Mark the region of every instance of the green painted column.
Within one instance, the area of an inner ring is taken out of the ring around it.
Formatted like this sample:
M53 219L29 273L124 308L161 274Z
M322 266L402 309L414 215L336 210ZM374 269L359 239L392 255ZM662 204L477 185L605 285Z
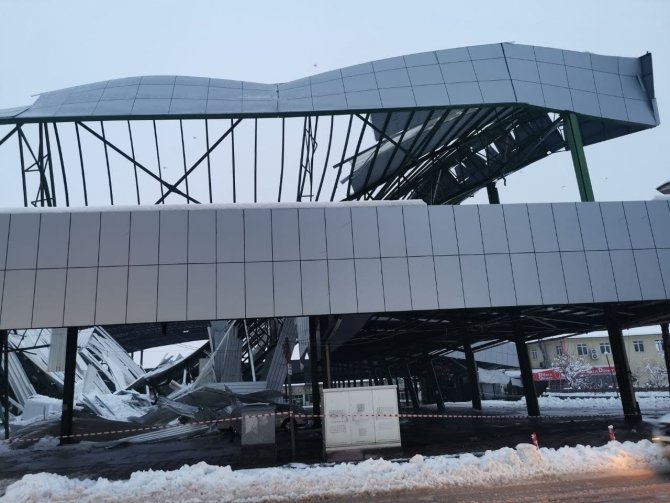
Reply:
M564 130L566 139L572 158L581 199L582 202L589 201L594 201L594 196L585 156L583 142L579 122L575 113L566 111L563 115Z

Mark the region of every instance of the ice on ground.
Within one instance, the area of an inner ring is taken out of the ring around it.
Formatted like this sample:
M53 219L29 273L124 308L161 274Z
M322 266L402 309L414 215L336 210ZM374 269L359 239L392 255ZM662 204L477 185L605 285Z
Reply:
M95 480L81 480L45 473L25 476L8 487L3 501L115 501L134 502L160 500L179 501L290 501L308 498L359 496L403 490L437 488L448 490L448 486L493 486L542 477L604 472L619 473L625 470L657 467L665 463L659 447L646 440L638 442L613 442L601 447L578 446L555 449L544 448L538 449L529 444L487 452L480 457L472 455L425 457L417 454L407 462L394 462L381 459L327 466L295 466L234 471L229 467L212 466L203 462L173 471L141 471L133 473L128 481L112 481L102 478Z

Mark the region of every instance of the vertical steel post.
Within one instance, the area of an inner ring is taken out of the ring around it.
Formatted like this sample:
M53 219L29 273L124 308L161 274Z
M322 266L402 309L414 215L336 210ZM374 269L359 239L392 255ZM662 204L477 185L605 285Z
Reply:
M434 389L434 396L438 411L445 411L444 398L442 393L434 366L433 360L429 359L428 361L429 365L429 375L432 380L432 382Z
M318 332L318 318L314 316L310 316L309 320L310 340L310 344L309 348L310 354L310 364L312 387L312 398L314 421L314 425L318 427L321 426L321 398L319 386L320 366L321 351L320 350L320 338Z
M5 440L9 439L9 382L8 359L9 353L8 330L0 330L0 336L2 347L2 354L4 358L3 369L3 381L4 385L3 396L3 420Z
M70 327L67 328L66 343L66 355L64 375L63 396L61 424L61 445L75 443L72 437L73 431L73 416L74 394L77 348L77 343L78 329Z
M471 389L472 405L473 409L481 411L482 410L482 406L479 377L477 365L474 353L470 342L466 341L464 344L464 351Z
M663 342L664 359L668 376L668 383L670 387L670 332L668 323L661 323L662 340Z
M414 385L409 367L406 363L402 366L405 374L405 392L408 393L411 399L414 410L419 410L419 404L417 391Z
M576 114L572 112L563 113L564 132L568 148L571 153L581 199L582 202L590 201L594 201L594 195L584 151L583 143L579 121Z
M521 374L522 383L526 400L528 416L540 416L539 405L534 385L530 360L523 332L516 322L514 328L515 336L514 340L517 352Z
M499 194L495 182L491 182L486 186L488 198L490 204L500 204Z
M615 368L615 372L620 394L625 419L627 423L632 424L641 421L641 415L639 407L636 400L633 387L632 376L625 348L621 326L613 315L607 315L607 329Z

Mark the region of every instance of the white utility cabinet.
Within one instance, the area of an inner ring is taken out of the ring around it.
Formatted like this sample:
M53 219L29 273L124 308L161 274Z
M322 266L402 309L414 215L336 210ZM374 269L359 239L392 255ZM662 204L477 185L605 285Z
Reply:
M326 452L348 449L400 447L401 443L399 424L397 395L396 386L392 385L368 387L323 389L324 430L324 442Z

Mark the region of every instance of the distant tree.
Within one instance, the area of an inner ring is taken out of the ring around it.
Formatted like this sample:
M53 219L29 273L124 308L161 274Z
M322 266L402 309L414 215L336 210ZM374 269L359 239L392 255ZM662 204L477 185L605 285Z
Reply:
M569 387L580 389L586 385L588 375L586 373L591 367L580 358L574 359L569 354L565 353L555 357L552 363L554 369L558 372L562 379L566 381Z
M667 371L665 365L660 365L656 363L645 360L643 370L644 368L644 377L646 381L645 383L647 387L657 388L665 386L665 380L667 376Z

